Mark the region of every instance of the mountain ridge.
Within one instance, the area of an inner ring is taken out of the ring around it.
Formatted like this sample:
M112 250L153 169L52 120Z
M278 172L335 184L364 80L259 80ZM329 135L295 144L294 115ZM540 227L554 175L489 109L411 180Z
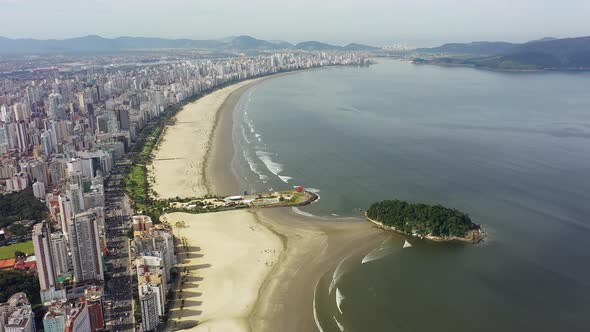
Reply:
M0 53L6 54L11 53L52 53L61 52L65 53L76 52L95 52L100 53L147 49L163 49L168 48L191 49L243 50L273 50L286 49L309 50L369 51L381 49L376 47L353 43L343 46L334 45L313 41L309 41L293 44L283 41L268 41L245 35L235 36L219 39L206 39L202 40L192 39L172 39L153 37L136 37L124 36L113 38L106 38L96 35L85 36L63 39L48 39L44 40L28 38L14 39L0 36Z
M442 57L431 60L415 59L415 63L429 63L445 65L460 65L503 70L535 70L558 69L590 69L590 36L585 37L565 38L559 39L545 38L521 44L501 43L489 43L445 44L438 48L433 48L435 53L460 54L464 57ZM422 53L429 53L423 49ZM465 55L472 55L465 59Z

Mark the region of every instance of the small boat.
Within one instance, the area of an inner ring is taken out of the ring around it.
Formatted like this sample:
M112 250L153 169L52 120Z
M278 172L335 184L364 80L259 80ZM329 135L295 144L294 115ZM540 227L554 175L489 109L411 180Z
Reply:
M403 246L403 248L407 248L412 247L412 246L406 239Z

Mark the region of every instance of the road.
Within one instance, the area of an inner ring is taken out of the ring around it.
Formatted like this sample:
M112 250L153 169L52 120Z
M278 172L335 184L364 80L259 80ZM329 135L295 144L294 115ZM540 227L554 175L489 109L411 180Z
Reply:
M131 332L135 331L132 294L136 279L130 265L130 248L127 232L131 224L132 209L123 189L123 181L130 164L127 159L117 163L114 169L105 182L105 221L107 244L110 253L105 257L107 268L107 279L106 288L108 296L106 309L107 322L113 332Z

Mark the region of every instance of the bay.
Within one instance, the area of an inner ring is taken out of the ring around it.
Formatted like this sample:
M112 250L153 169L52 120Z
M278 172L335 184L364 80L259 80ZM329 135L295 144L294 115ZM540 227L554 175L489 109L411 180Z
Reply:
M317 287L319 321L324 331L338 331L342 327L347 331L529 331L586 331L590 323L590 91L590 73L506 73L472 69L415 65L399 61L379 59L377 64L367 68L342 67L303 72L264 81L244 94L234 115L234 143L237 149L231 166L245 192L286 189L299 185L318 191L321 198L318 203L300 209L300 213L330 218L362 216L362 211L373 201L395 198L414 202L437 203L462 210L488 231L488 238L483 244L472 246L411 240L413 247L401 250L404 237L392 234L373 255L379 259L361 263L366 253L359 253L342 264L347 267L336 285L344 297L338 309L335 291L328 286L330 274Z

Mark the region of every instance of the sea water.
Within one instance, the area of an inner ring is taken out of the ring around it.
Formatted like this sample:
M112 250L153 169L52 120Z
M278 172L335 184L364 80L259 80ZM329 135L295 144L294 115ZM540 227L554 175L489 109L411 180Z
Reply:
M325 331L589 331L590 320L590 73L510 73L412 64L393 60L380 59L370 68L342 67L303 72L266 80L243 94L234 113L233 137L236 153L231 165L243 191L254 192L288 189L301 185L320 194L320 202L295 210L302 214L331 218L357 216L372 202L385 199L400 199L415 202L438 203L467 212L473 221L484 226L489 237L480 245L437 243L409 239L413 247L402 249L404 237L393 234L371 253L357 253L342 263L335 281L333 270L318 281L314 306L318 325Z

